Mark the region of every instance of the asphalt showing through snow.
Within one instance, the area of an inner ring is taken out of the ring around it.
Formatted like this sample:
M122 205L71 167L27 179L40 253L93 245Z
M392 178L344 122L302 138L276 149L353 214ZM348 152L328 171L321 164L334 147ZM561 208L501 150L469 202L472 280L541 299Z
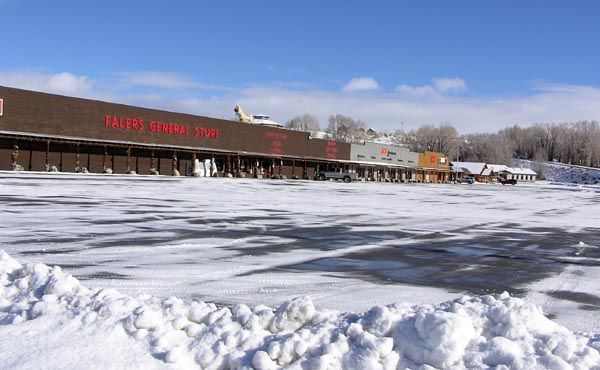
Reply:
M2 173L0 177L0 247L21 260L58 264L78 278L125 289L166 295L174 293L228 303L245 297L270 295L276 300L300 293L328 295L328 288L350 296L352 288L369 289L357 280L383 287L404 285L439 288L452 293L488 294L506 291L518 295L528 294L528 284L559 275L568 268L585 275L588 268L600 267L599 190L544 186L505 187L492 185L422 185L208 179L175 179L164 177L89 176ZM575 302L582 311L600 311L600 298L595 291L575 291L547 290L544 294L553 299ZM307 281L294 285L295 278L300 276Z

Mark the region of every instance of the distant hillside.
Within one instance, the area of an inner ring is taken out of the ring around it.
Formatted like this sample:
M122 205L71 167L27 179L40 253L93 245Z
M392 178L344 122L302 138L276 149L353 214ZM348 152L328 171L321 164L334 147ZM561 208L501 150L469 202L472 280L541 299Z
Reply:
M518 164L526 168L530 168L535 171L540 175L540 179L544 179L553 182L596 185L600 185L600 168L595 168L548 162L537 162L525 160L519 160Z

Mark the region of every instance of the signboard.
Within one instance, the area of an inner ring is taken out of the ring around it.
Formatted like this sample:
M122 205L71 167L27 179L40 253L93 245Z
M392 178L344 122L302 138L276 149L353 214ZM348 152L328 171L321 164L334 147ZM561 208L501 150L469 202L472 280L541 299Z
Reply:
M0 86L0 96L10 101L10 114L0 119L0 130L6 132L30 133L50 137L57 136L80 139L167 146L193 148L233 153L243 153L306 158L335 159L350 159L350 144L320 139L312 139L307 132L295 131L191 115L89 100L7 88Z
M0 116L4 115L3 114L3 100L4 99L0 98Z

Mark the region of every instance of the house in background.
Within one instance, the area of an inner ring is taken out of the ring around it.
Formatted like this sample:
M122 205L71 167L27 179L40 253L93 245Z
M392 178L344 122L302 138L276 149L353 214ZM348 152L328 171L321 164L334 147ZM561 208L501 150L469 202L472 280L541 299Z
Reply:
M499 176L507 179L508 180L512 179L516 180L520 182L535 182L537 178L537 173L531 169L525 168L518 168L508 167L499 173Z
M491 181L491 170L487 168L487 164L479 162L452 162L451 164L453 173L457 176L454 180L461 180L468 177L473 177L475 181L479 182L488 183Z
M464 169L461 167L450 166L450 181L454 182L458 182L460 180L462 181L463 178L467 176L464 175Z
M426 151L423 153L419 153L419 163L420 171L417 172L417 182L434 183L444 183L449 181L450 173L450 162L448 157L446 154L437 152Z
M510 180L514 179L520 182L534 182L537 178L537 174L532 169L523 168L509 167L505 165L489 164L478 162L451 162L452 181L463 180L469 177L473 177L475 181L485 183L496 182L500 178Z
M490 176L492 182L497 181L499 176L502 171L505 171L509 169L509 167L505 165L492 164L488 164L487 167L491 171Z

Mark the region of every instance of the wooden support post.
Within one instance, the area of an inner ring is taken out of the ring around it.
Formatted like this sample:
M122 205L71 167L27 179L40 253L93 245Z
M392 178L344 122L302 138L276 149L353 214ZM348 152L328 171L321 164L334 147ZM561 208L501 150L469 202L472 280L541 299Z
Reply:
M45 171L48 172L49 170L49 156L50 144L50 140L47 140L46 145L45 161L44 168L45 166Z
M194 150L194 152L192 152L192 158L191 175L193 176L197 176L199 175L195 172L196 168L197 154Z
M130 173L131 171L131 146L128 146L127 151L127 173Z
M76 148L76 165L75 172L80 172L80 156L79 143L77 143Z
M308 180L308 174L307 165L306 161L304 161L303 166L303 179Z
M270 177L272 178L274 176L275 172L275 160L276 159L272 158L272 162L271 166Z
M105 144L104 148L103 161L102 167L103 166L102 172L103 172L107 169L106 164L108 154L107 152L107 148Z
M28 171L31 171L32 169L33 150L30 150L29 152L29 156Z
M11 166L13 170L16 170L18 165L17 160L18 160L19 152L19 148L17 144L14 144L12 150L13 148L11 155Z
M295 161L296 160L292 159L292 171L291 175L292 179L294 179L295 173Z
M179 174L177 168L177 152L175 151L173 151L172 166L172 176L178 176Z

